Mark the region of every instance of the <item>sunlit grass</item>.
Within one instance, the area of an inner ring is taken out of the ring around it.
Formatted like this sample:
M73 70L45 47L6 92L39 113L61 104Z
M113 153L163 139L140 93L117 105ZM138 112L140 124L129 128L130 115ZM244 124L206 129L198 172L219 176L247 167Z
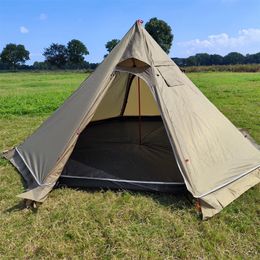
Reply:
M84 191L73 189L57 189L51 192L46 202L36 210L23 209L19 199L15 195L20 193L24 190L20 178L15 169L6 161L0 158L0 259L54 259L58 258L101 259L174 259L178 258L191 259L259 259L259 199L260 192L259 185L248 191L219 214L207 221L202 222L197 214L193 204L185 195L174 196L172 195L131 192L95 191ZM0 75L0 150L8 149L21 142L37 128L43 120L59 106L78 86L87 75L83 73L9 73ZM196 73L188 75L215 105L238 127L248 128L253 137L260 143L260 74L240 73Z

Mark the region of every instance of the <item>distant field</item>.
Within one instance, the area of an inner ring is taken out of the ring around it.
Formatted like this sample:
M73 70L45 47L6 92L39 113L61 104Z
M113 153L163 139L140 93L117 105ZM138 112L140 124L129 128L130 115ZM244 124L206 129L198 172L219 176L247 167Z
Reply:
M126 192L99 191L91 192L68 189L55 189L50 195L46 203L42 204L37 211L22 209L19 198L14 197L24 190L19 176L12 166L4 160L0 159L0 259L20 258L24 259L55 258L67 258L71 256L90 259L139 259L148 258L152 259L193 258L207 259L218 258L259 259L259 198L260 192L259 185L247 192L218 215L208 221L202 222L196 214L194 206L186 197L161 194L157 194ZM79 85L86 78L87 74L77 73L0 73L0 151L11 148L21 142L38 127L40 123L52 113ZM246 128L253 137L260 143L260 73L207 72L187 74L191 79L212 102L238 127Z

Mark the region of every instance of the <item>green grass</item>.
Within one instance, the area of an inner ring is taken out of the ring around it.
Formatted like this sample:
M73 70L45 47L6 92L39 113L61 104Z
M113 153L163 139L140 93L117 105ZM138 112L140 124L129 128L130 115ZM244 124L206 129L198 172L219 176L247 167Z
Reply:
M127 192L97 191L81 191L74 189L57 189L51 192L47 201L35 210L24 209L20 203L20 199L14 196L24 190L19 176L12 166L4 160L0 158L0 259L52 259L56 258L77 259L177 259L191 259L195 258L206 259L259 259L259 198L260 192L259 185L248 191L219 214L207 221L202 222L197 214L193 204L184 196L175 196L171 195ZM61 104L63 100L73 92L87 75L82 73L7 73L0 75L0 150L5 150L19 143L35 130L44 119ZM247 128L253 137L260 143L260 73L193 73L188 75L215 105L238 127Z
M72 92L87 75L83 73L33 73L15 73L13 74L7 73L5 74L0 74L0 115L4 116L17 115L38 115L36 116L49 114L57 108Z

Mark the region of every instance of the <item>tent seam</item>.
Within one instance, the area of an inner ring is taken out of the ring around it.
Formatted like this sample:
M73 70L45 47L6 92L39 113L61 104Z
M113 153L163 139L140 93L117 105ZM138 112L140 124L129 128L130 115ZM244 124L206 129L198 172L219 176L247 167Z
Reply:
M185 183L183 182L166 182L148 181L136 181L121 179L102 178L89 177L77 176L65 175L61 175L61 177L66 178L72 178L83 179L96 180L100 180L111 181L118 182L135 183L152 184L168 184L181 185L185 185Z
M32 175L39 186L47 186L52 184L44 184L40 182L39 181L33 172L33 171L29 165L27 164L26 160L25 160L20 152L17 147L14 148L15 150L18 154L28 169Z
M260 166L260 164L258 164L258 165L251 169L241 174L237 177L233 179L232 180L225 183L207 192L202 194L203 195L195 196L193 197L197 198L202 198L220 189L225 187L230 184L238 180L247 175L253 171L259 168Z

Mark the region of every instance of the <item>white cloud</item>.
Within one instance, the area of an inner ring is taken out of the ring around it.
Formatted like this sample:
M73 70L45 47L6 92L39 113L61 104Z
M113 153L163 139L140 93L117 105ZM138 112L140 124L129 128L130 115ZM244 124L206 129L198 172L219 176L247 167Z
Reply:
M25 34L29 32L28 28L27 28L24 26L20 26L20 32L23 34Z
M47 14L43 13L41 13L39 17L40 20L46 20L48 18Z
M226 33L223 33L215 35L210 35L205 39L194 39L189 41L179 42L177 44L180 48L184 48L187 55L194 54L199 52L220 53L225 53L229 51L240 51L244 53L256 50L256 51L260 51L259 47L260 41L260 29L256 28L251 28L247 29L243 29L239 31L236 36L231 36Z

